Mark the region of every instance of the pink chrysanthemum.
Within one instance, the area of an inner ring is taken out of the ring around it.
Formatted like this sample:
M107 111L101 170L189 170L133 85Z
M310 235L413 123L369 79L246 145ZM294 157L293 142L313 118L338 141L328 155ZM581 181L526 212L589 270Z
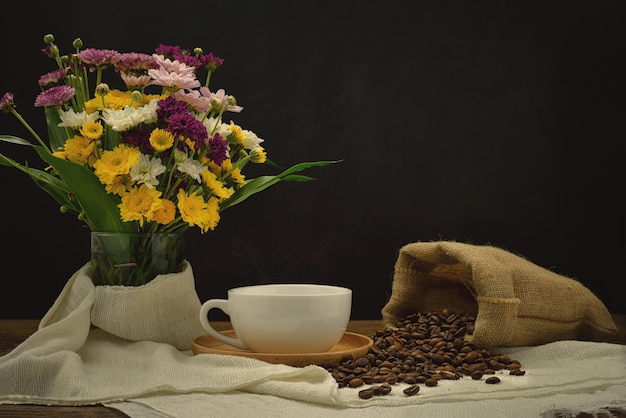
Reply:
M157 66L152 56L148 54L132 52L127 53L123 53L119 54L118 59L115 63L115 68L121 71L127 72L132 71L147 71L148 69L157 68Z
M75 94L75 88L65 85L61 86L53 87L42 92L36 98L34 106L37 107L58 107L64 104L73 98Z
M154 81L153 84L174 89L191 89L200 87L200 83L196 78L194 73L187 73L169 72L163 68L153 69L147 71ZM194 67L186 67L192 69Z
M114 50L106 49L87 48L78 53L78 58L84 63L89 65L100 66L114 65L119 58L120 53Z
M38 82L39 86L46 87L46 86L57 85L63 82L69 70L61 68L63 69L58 69L47 73L41 76Z

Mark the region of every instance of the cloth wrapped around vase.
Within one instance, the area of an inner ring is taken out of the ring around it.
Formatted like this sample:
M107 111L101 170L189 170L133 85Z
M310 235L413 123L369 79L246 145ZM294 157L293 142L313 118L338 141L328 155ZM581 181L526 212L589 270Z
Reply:
M401 248L395 265L391 297L381 311L386 325L395 326L399 319L411 313L437 311L447 308L455 312L473 312L477 314L473 334L465 336L467 340L484 347L505 347L538 345L560 340L588 340L603 341L617 334L617 327L604 304L588 289L576 280L557 274L500 248L447 241L410 243Z
M67 317L85 298L94 297L90 315L92 325L101 329L112 335L131 341L150 341L172 345L180 350L187 350L191 348L191 340L204 332L199 320L200 301L196 292L193 269L188 262L182 272L160 275L143 286L94 286L89 277L89 263L82 267L67 283L57 299L40 323L40 329Z

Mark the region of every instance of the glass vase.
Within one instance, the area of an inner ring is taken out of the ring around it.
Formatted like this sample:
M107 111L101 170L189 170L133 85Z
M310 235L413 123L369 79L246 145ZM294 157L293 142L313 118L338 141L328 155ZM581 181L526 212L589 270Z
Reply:
M184 269L184 240L183 233L119 233L91 232L91 275L94 285L101 285L141 286L152 280L159 274L178 273Z

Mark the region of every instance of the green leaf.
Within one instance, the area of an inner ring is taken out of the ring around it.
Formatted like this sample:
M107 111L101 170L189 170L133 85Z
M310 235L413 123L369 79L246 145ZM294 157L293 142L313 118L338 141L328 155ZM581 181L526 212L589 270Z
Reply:
M86 217L86 222L92 230L102 232L134 232L134 222L123 222L120 217L119 209L117 205L120 201L116 195L107 193L97 177L92 171L75 163L58 158L47 152L41 147L36 146L35 148L42 159L50 164L56 171L76 199Z
M304 162L297 164L274 176L261 176L248 181L231 196L220 204L220 212L242 202L252 195L260 192L282 181L294 181L301 182L314 180L314 178L306 176L292 174L312 167L325 166L341 162L343 160L337 160L333 161Z
M32 143L22 138L13 136L11 135L0 135L0 140L7 142L21 145L34 146Z
M58 110L46 106L45 110L45 114L48 130L49 145L51 150L54 152L64 145L68 137L65 129L57 126L61 121Z
M64 182L57 177L47 172L37 169L28 167L21 164L12 159L0 154L0 164L7 166L14 167L18 169L31 177L32 181L56 200L60 206L64 206L69 210L73 212L78 213L80 210L75 201L70 199L71 192L67 187Z

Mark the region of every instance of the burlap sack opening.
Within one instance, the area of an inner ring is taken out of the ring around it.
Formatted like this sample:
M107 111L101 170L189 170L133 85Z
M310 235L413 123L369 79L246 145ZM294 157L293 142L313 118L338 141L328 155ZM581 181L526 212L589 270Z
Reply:
M606 340L617 334L617 328L604 304L588 289L576 280L560 275L536 265L521 257L499 248L446 241L410 243L401 248L395 265L391 297L381 311L386 326L396 326L398 320L407 315L418 312L440 311L445 308L458 312L472 312L477 314L474 333L465 339L483 347L530 346L561 340Z

